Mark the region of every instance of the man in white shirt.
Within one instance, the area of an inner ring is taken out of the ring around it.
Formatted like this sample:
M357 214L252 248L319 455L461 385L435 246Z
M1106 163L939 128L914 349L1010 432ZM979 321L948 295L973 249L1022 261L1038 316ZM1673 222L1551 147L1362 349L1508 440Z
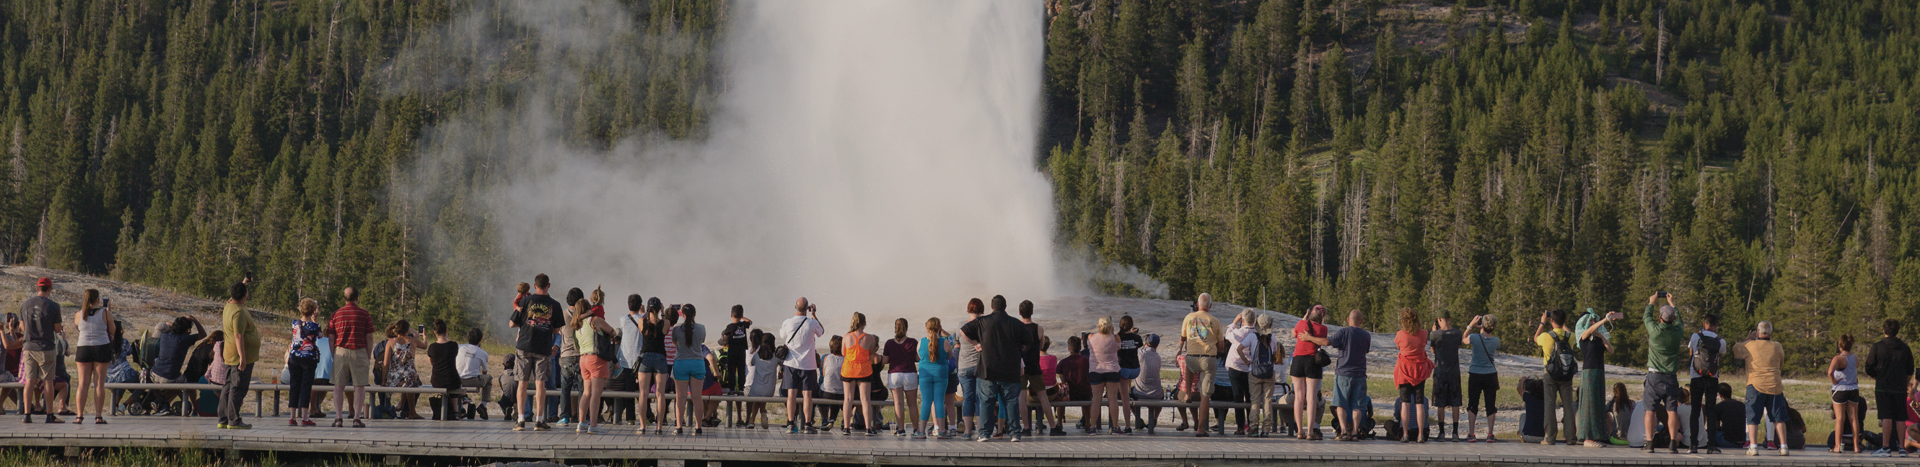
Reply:
M816 358L816 340L824 334L824 328L817 318L817 310L805 297L797 299L795 315L782 323L776 343L788 349L782 365L783 371L782 387L786 393L787 418L790 422L789 434L798 434L803 432L816 435L817 431L811 418L813 394L820 386L818 362ZM802 400L800 405L796 405L796 397Z
M490 356L478 345L483 337L482 331L476 327L467 332L467 343L459 345L455 362L462 388L469 390L478 388L481 395L475 405L477 416L483 420L488 419L485 407L486 402L492 400L491 395L492 379L487 370Z

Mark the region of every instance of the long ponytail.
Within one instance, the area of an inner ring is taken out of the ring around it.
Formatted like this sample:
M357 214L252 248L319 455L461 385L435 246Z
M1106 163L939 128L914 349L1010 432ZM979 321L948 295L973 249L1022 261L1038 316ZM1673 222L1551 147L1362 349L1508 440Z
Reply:
M693 304L683 304L680 309L680 313L685 319L684 323L681 323L678 332L679 336L676 338L680 345L701 345L697 342L688 342L691 338L691 328L695 323L695 318L696 310Z

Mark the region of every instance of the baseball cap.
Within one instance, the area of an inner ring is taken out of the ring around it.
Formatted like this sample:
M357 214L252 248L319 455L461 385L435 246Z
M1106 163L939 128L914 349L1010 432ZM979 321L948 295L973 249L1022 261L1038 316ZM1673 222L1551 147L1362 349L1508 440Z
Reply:
M1148 334L1144 337L1149 347L1150 346L1157 346L1160 341L1160 337L1156 334Z
M1675 309L1672 305L1666 305L1659 308L1659 316L1662 321L1669 321L1674 317Z
M46 277L43 277L37 280L36 286L41 288L45 288L52 287L53 283L51 279Z

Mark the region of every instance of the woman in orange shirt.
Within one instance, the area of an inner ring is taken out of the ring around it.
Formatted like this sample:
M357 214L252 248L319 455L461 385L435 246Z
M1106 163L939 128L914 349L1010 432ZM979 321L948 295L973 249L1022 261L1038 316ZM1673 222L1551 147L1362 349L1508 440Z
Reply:
M866 319L862 313L854 312L850 329L843 339L844 362L841 368L841 375L844 387L844 395L841 422L843 435L851 435L848 418L852 415L852 406L857 395L868 436L874 436L877 432L871 401L871 386L879 379L874 371L874 354L878 346L878 338L865 333Z
M1427 420L1427 401L1424 394L1426 381L1431 375L1434 366L1426 353L1429 333L1421 326L1417 315L1412 308L1401 308L1401 328L1394 338L1399 351L1393 380L1400 391L1397 406L1405 433L1401 442L1426 442L1423 428Z

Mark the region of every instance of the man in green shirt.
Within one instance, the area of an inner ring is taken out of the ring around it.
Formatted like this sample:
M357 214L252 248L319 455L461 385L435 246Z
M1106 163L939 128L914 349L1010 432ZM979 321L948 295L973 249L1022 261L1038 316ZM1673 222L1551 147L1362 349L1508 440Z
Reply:
M244 306L248 296L248 280L230 286L230 301L224 306L222 319L223 329L226 336L222 357L226 366L226 380L219 394L218 414L220 419L218 429L249 429L252 425L245 424L240 417L241 404L248 393L253 366L257 359L262 336Z
M1664 292L1657 292L1651 296L1643 314L1643 322L1649 339L1648 356L1648 373L1645 379L1643 396L1648 408L1644 418L1646 440L1653 440L1658 412L1665 412L1672 442L1668 445L1670 453L1678 454L1678 440L1684 440L1680 430L1678 408L1681 398L1676 373L1685 352L1686 333L1683 320L1678 316L1670 295ZM1656 300L1664 298L1668 304L1655 309ZM1654 444L1650 441L1646 447L1648 453L1654 452Z

